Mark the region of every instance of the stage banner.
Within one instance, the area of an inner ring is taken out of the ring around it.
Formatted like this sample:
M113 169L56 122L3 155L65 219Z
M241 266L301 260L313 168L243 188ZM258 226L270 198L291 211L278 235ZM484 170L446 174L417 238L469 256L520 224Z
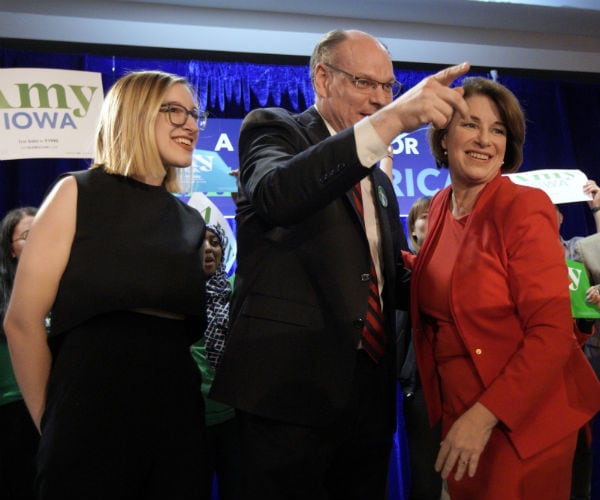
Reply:
M195 147L192 169L187 169L183 172L182 185L188 196L196 192L205 192L227 218L233 217L235 210L235 205L230 194L237 191L236 178L229 173L238 169L238 139L242 119L209 118L206 130L201 131ZM415 200L423 196L431 196L450 183L448 169L437 169L430 151L427 138L427 126L410 133L404 133L395 138L392 144L394 150L393 171L393 184L400 208L401 215L406 216Z
M409 133L402 133L393 140L391 144L393 148L393 177L392 181L399 205L400 215L407 216L412 205L419 197L432 196L440 190L450 184L449 172L447 168L438 168L431 153L427 136L428 125Z
M231 172L238 169L238 156L237 143L242 119L232 119L208 118L206 130L200 131L193 155L193 162L190 168L181 170L179 178L185 194L189 199L194 193L205 193L226 218L233 218L235 211L235 205L231 194L237 192L237 183L236 178Z
M516 184L538 188L546 192L554 204L558 204L592 200L591 196L584 194L583 189L584 184L588 180L586 175L582 171L575 169L543 169L504 175L509 178Z
M181 179L184 190L189 193L201 192L206 193L225 193L229 196L233 192L237 192L236 178L231 174L231 170L238 170L238 159L237 142L242 119L228 119L208 118L206 130L200 131L193 155L193 162L191 168L185 170Z
M2 68L0 75L0 160L7 160L31 158L91 158L95 131L104 97L101 77L101 73L69 70L33 68Z

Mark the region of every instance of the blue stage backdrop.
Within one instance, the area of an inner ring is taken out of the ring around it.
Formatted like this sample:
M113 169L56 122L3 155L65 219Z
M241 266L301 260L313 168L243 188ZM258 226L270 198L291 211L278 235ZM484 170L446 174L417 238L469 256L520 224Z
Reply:
M0 49L0 68L21 67L73 69L101 72L105 92L122 75L132 70L159 69L187 76L197 90L201 106L210 111L209 126L200 139L196 153L192 189L203 189L223 211L230 218L234 209L229 191L235 179L229 177L227 169L237 166L237 129L241 120L250 109L265 106L280 106L299 112L311 105L314 97L307 62L303 64L258 64L245 62L242 54L237 62L223 62L192 59L152 59L119 56L117 47L114 55L97 55L86 45L87 52L76 52L76 45L69 53L9 48ZM497 68L498 79L515 93L522 103L528 119L528 127L523 170L547 168L578 168L590 178L600 181L600 151L594 138L600 137L600 75L517 73ZM432 194L449 181L447 171L437 169L430 156L426 138L426 130L400 135L394 142L394 184L402 214L406 214L413 200L419 196ZM0 161L0 216L15 206L39 205L48 187L59 173L87 168L89 161L79 160L37 159ZM562 232L565 237L588 234L594 230L593 219L584 202L564 206L565 221ZM399 68L400 64L396 63L396 76L403 85L405 91L438 68L424 69ZM489 69L475 68L471 73L488 77Z
M230 192L237 190L234 177L229 173L239 168L237 145L237 140L242 120L231 118L217 118L209 120L206 130L199 137L194 154L194 162L189 174L190 179L186 184L186 190L203 192L208 194L222 211L229 216L233 213L234 207ZM431 196L449 183L448 171L438 169L430 152L427 139L427 127L412 132L401 134L392 143L394 150L393 184L399 203L401 216L406 216L411 206L416 199L423 196Z
M202 132L195 146L192 166L184 172L183 180L184 196L189 197L196 192L205 193L230 223L231 227L235 231L235 205L232 195L237 190L236 179L231 173L239 168L237 141L242 120L238 118L213 118L208 121L206 129ZM413 132L400 135L392 143L394 150L393 183L400 209L401 217L405 219L412 204L419 197L432 195L450 182L447 169L438 169L428 147L426 126ZM231 267L231 272L235 272L235 264Z

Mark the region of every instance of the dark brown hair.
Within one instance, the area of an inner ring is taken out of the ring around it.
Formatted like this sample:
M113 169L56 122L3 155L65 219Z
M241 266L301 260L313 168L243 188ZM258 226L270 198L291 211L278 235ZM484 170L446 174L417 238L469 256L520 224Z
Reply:
M503 85L488 79L480 77L470 77L464 79L462 86L465 98L475 95L481 95L489 97L496 105L507 128L507 139L505 156L501 171L505 173L511 173L517 171L523 161L523 146L525 138L525 117L519 102L513 93ZM442 140L447 132L447 128L439 129L431 126L428 133L431 151L438 167L448 167L444 148L442 146Z
M12 210L7 213L0 223L0 322L4 316L8 304L14 281L17 265L17 258L12 255L13 247L14 231L19 222L24 218L28 216L35 216L37 212L37 208L33 207L20 207ZM2 331L1 324L0 325L0 331Z

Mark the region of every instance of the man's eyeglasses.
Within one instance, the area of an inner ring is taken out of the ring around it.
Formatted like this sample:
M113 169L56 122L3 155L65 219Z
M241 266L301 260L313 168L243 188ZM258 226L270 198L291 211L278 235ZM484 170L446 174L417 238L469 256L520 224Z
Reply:
M186 123L189 115L196 122L199 129L204 130L207 124L208 115L208 111L199 111L198 109L194 108L190 110L179 104L173 103L166 103L161 105L159 111L168 113L170 123L175 126L182 126Z
M18 241L26 241L28 237L29 233L29 230L26 230L16 238L11 241L14 243Z
M343 74L351 79L355 87L362 92L371 92L376 90L380 86L386 93L391 94L392 97L396 97L400 92L402 88L402 84L396 80L389 82L378 82L378 81L356 76L348 72L328 63L324 63L324 65L333 70Z

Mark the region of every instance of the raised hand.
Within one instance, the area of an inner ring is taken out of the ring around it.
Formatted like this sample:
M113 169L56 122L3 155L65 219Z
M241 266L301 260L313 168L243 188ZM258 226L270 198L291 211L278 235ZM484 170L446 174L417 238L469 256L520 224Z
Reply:
M430 123L439 128L445 127L456 110L466 118L468 114L468 107L463 98L463 90L459 87L450 89L449 85L457 78L465 74L471 68L467 62L463 64L446 68L431 76L426 78L399 98L395 103L402 114L402 120L406 127L405 131L415 130L423 125Z
M445 127L449 122L455 111L459 113L466 118L469 112L467 103L463 98L463 89L459 87L453 88L448 87L455 79L467 73L470 68L469 62L458 65L448 67L424 79L400 97L370 117L371 122L384 142L390 143L397 135L403 132L410 132L430 123L439 128Z

